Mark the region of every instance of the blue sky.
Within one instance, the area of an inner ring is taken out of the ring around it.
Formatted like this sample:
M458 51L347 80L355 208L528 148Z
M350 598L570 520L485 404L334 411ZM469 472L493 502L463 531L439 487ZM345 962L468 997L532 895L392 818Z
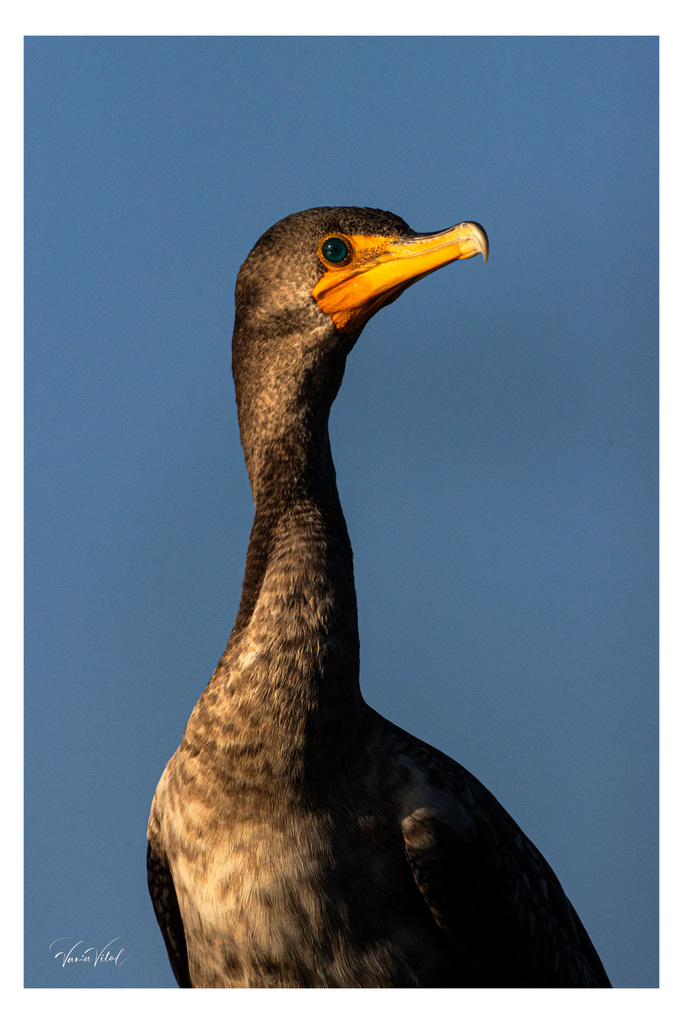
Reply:
M490 788L549 860L586 925L616 987L657 985L657 41L653 38L315 38L42 38L28 39L26 53L26 982L31 987L166 987L174 983L146 892L144 829L155 785L224 646L236 612L252 509L237 429L230 366L233 286L240 264L262 231L286 214L315 205L372 205L398 213L416 230L433 231L469 218L483 223L491 241L491 260L457 263L419 283L369 323L352 355L330 425L339 487L355 553L364 695L378 711L459 760ZM122 936L126 963L60 966L48 946L65 935L99 947Z

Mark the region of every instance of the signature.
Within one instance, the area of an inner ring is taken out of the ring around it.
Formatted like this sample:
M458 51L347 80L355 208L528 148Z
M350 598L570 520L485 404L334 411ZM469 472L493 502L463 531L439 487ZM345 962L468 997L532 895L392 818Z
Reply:
M55 959L61 960L61 967L73 964L86 964L94 967L103 963L112 964L119 967L130 957L122 955L126 952L123 946L119 948L116 944L120 942L121 937L114 938L101 949L92 946L85 949L85 940L78 940L74 941L73 937L62 937L55 940L50 944L49 949L52 953L54 945L61 945L65 947L53 953Z

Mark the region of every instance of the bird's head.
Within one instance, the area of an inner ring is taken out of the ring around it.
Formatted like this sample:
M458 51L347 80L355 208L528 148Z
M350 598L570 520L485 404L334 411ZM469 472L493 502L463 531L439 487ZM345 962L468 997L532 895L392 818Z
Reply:
M467 221L440 232L419 235L395 214L374 209L325 207L298 212L279 221L258 240L240 270L235 288L236 313L233 343L233 365L241 422L246 407L266 430L268 417L286 427L289 412L301 412L303 399L328 412L343 377L345 359L366 323L379 309L393 301L412 283L453 261L488 254L488 239L482 226Z

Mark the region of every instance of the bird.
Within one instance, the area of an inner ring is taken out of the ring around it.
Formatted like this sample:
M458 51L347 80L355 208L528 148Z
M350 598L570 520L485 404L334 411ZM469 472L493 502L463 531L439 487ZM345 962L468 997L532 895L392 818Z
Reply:
M359 685L359 634L352 550L336 484L327 423L349 356L368 320L413 283L452 262L488 255L489 241L481 224L467 220L445 230L420 235L393 213L368 208L320 207L285 216L259 238L236 276L232 362L239 430L255 506L240 602L226 647L156 788L149 819L147 864L150 895L177 985L198 988L436 988L611 987L603 965L580 919L547 861L487 788L455 760L393 724L365 703Z

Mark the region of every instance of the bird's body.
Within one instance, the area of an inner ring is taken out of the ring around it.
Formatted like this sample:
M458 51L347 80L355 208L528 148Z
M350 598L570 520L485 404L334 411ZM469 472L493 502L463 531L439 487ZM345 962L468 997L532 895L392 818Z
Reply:
M288 217L262 236L238 275L233 361L241 435L255 503L241 602L228 645L158 785L150 817L148 859L150 891L177 981L183 987L609 986L599 958L551 868L492 795L459 764L391 724L366 705L359 688L359 644L351 548L336 487L327 426L330 408L342 380L345 360L368 318L412 282L446 262L486 251L486 237L478 225L464 224L439 235L416 236L401 219L381 211L323 208Z

